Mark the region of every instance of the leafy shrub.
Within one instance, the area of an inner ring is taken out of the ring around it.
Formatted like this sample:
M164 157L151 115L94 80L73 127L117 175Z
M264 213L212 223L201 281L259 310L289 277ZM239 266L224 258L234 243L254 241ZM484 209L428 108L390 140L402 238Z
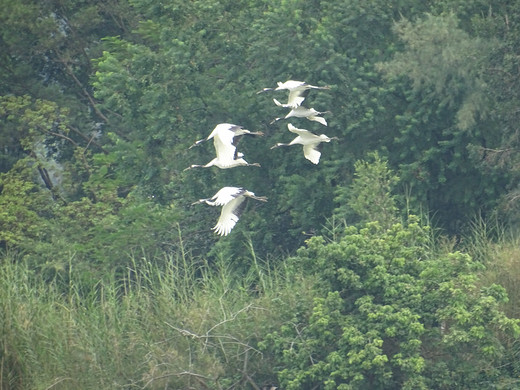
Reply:
M321 236L309 239L307 248L299 250L298 255L291 260L294 266L318 276L317 289L321 293L315 299L311 315L292 327L288 326L271 335L271 340L285 366L279 374L282 387L289 389L313 388L336 389L356 389L487 388L483 383L496 383L507 380L508 374L502 365L505 347L499 336L505 333L517 336L520 329L517 321L508 318L500 309L500 304L508 299L503 288L497 285L479 288L477 275L480 265L463 253L433 253L428 246L428 229L421 226L413 216L406 224L396 224L386 230L381 228L378 223L369 223L363 228L348 227L340 240L328 243Z

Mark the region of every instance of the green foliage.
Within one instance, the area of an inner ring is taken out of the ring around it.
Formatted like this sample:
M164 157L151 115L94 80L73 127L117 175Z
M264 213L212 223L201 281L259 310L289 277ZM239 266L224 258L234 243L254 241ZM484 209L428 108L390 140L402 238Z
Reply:
M10 253L4 255L0 264L0 336L0 388L13 390L30 388L83 389L101 388L106 389L128 388L153 389L176 388L238 389L259 388L276 382L274 360L257 348L264 334L279 327L281 320L292 308L299 293L301 306L307 307L311 299L309 285L287 276L283 269L268 272L259 262L252 264L246 277L240 277L225 263L214 267L193 262L186 253L180 252L161 266L144 258L135 260L122 278L107 279L89 287L84 285L72 259L67 288L43 281L40 275ZM250 290L250 284L255 281L270 289L258 294Z
M133 253L140 252L147 256L162 258L164 251L178 248L177 231L179 212L176 206L160 207L145 195L122 186L121 181L115 173L112 155L99 154L87 160L83 150L78 149L81 155L79 167L89 171L89 179L74 191L87 194L78 200L68 201L57 189L69 188L64 178L60 187L50 178L46 167L49 162L34 155L18 160L9 172L0 174L0 243L1 247L21 250L32 266L43 271L46 276L52 278L58 274L65 275L71 255L78 263L77 268L83 270L85 279L97 280L102 275L127 266ZM28 148L36 143L27 141ZM43 182L42 177L46 177L48 181Z
M441 339L439 340L438 330L431 329L425 340L430 346L433 340L442 341L442 348L428 352L441 353L443 359L433 359L427 369L434 375L443 371L459 385L469 387L479 385L484 387L490 383L506 383L515 377L514 372L509 371L509 367L501 367L501 363L506 355L504 339L500 332L506 331L509 336L518 337L519 328L517 320L512 320L506 317L500 307L508 300L504 287L494 284L481 288L476 271L482 266L474 261L467 255L459 253L446 254L435 266L424 270L421 274L426 291L424 297L426 302L438 302L433 320L441 326ZM448 305L441 305L445 301ZM442 384L442 380L436 383Z
M518 241L509 239L497 242L490 242L486 258L487 263L486 268L482 273L485 284L491 284L493 283L500 284L507 292L509 300L503 303L504 311L511 317L516 318L520 318L519 302L520 296L520 276L519 272L520 256L519 250L517 245Z
M0 96L29 96L34 101L53 102L62 113L67 112L69 139L84 146L96 148L98 151L101 146L95 137L107 118L99 109L93 97L88 81L92 71L91 60L101 55L99 39L106 35L122 34L130 29L134 17L126 3L113 1L89 3L75 0L35 2L31 0L16 1L2 0L1 5L3 11L0 17ZM16 158L20 154L18 144L9 139L4 150L6 157ZM72 155L73 144L69 142L58 146L59 152L54 158L66 159ZM5 132L10 127L3 127L0 131L0 140L5 141ZM0 169L5 172L12 165L7 162Z
M399 21L395 26L396 32L404 44L406 51L396 53L392 60L378 66L389 79L406 75L412 82L412 88L416 91L431 91L440 101L443 106L451 107L457 104L456 125L463 130L468 130L476 124L477 116L486 117L486 91L487 87L481 74L482 70L480 65L489 54L493 42L473 37L458 27L458 18L453 14L438 16L428 15L425 19L412 23L406 19Z
M516 318L520 318L520 313L518 303L520 296L520 285L518 281L520 278L519 270L520 256L518 236L516 230L512 229L510 225L503 224L496 220L485 220L481 217L475 219L468 230L461 238L459 246L476 260L484 265L484 269L480 272L483 285L500 284L506 291L509 299L501 304L505 312L511 317Z
M43 239L46 235L47 219L52 208L50 197L36 185L32 179L36 176L35 162L30 158L26 158L17 161L14 167L7 173L0 174L0 247L11 247L30 248L30 242Z
M487 39L498 39L490 54L486 70L484 74L488 88L487 92L490 100L490 124L485 130L491 140L485 144L473 149L482 163L482 169L488 170L498 175L508 174L507 192L500 194L502 201L499 207L503 217L515 227L518 223L519 210L518 205L518 184L519 167L518 154L514 151L518 149L518 130L519 113L517 109L519 101L518 55L520 31L519 26L520 15L517 0L494 5L486 14L472 17L473 25L476 33Z
M478 290L477 265L466 255L459 253L435 254L428 249L428 232L412 218L406 225L396 224L387 230L372 222L360 230L349 226L341 239L327 244L321 236L309 239L307 248L298 250L298 256L291 260L294 266L309 273L318 275L317 288L321 292L314 302L312 315L307 319L270 335L285 367L280 373L281 384L288 389L319 387L331 389L474 388L480 388L482 381L507 381L508 372L501 367L505 354L500 335L505 332L517 337L520 329L518 322L507 318L500 309L500 304L507 299L504 289L496 285ZM451 378L446 383L443 378Z
M447 0L432 2L372 0L311 1L233 0L156 1L0 0L0 246L5 250L0 279L1 330L0 381L1 388L253 388L271 384L286 388L515 388L519 372L517 326L500 311L518 317L514 242L490 242L487 235L470 236L461 226L476 214L515 224L518 219L518 90L519 1ZM297 148L269 151L269 147L288 138L287 121L270 122L284 112L272 103L272 97L283 99L282 92L255 93L289 78L331 87L326 91L311 91L304 104L327 113L328 128L301 118L291 118L297 126L341 139L324 146L320 165L311 165ZM187 149L220 122L230 122L264 133L264 137L244 137L238 147L250 162L260 162L261 168L183 170L191 164L209 162L214 149L210 143ZM269 198L268 204L250 204L230 236L218 238L212 231L219 209L189 206L195 200L213 195L223 185L240 185ZM441 239L469 252L472 257L443 247L413 218L400 225L398 215L426 210L458 237ZM400 210L398 184L407 190L407 210ZM282 259L295 254L309 236L314 236L286 265Z
M421 288L416 282L421 266L420 257L425 255L421 244L425 239L425 235L417 224L411 224L409 229L397 224L386 233L375 223L362 230L349 227L341 240L327 245L320 236L309 240L307 249L301 249L293 261L297 267L301 267L319 275L319 285L320 297L315 299L313 313L307 325L303 325L299 337L289 350L287 342L293 337L291 333L284 335L278 342L284 354L285 363L296 362L281 372L281 381L288 388L312 387L317 385L326 388L402 388L419 388L423 382L420 375L424 367L424 361L420 354L420 338L424 331L416 307L420 299Z
M68 108L59 107L55 102L39 99L32 99L29 95L17 96L8 95L0 98L0 116L4 121L6 128L5 136L11 138L11 142L15 141L23 151L34 156L40 153L40 158L46 159L48 154L52 154L52 152L42 153L41 149L53 151L61 148L64 143L68 143L72 147L79 145L68 136L70 131L69 120L69 112Z
M338 208L335 211L335 217L340 220L348 220L352 225L352 213L363 223L374 221L378 221L383 227L387 228L397 222L397 215L398 211L396 203L396 197L392 193L394 187L399 182L399 178L391 172L386 161L384 161L376 152L369 157L374 161L359 160L354 164L355 172L355 177L351 185L347 188L340 187L336 189L336 193L335 202L339 204Z
M392 60L376 64L389 82L397 84L407 102L394 118L396 134L391 146L390 163L400 168L399 175L412 190L410 199L413 205L426 205L441 220L444 227L453 230L456 223L466 221L481 209L490 210L497 205L496 201L508 180L507 174L481 169L481 158L470 151L495 143L495 135L489 128L494 126L487 118L491 111L485 72L495 40L490 37L486 39L470 35L460 27L457 15L451 14L430 15L412 22L407 18L396 23L395 30L403 44L402 50L396 53Z

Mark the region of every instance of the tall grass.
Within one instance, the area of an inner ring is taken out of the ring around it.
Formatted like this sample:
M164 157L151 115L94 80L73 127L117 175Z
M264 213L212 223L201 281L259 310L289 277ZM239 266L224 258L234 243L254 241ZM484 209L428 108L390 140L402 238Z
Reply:
M273 360L257 347L259 342L291 316L291 299L311 300L311 289L302 281L282 267L275 269L256 257L251 245L251 268L245 275L237 275L230 264L223 260L212 266L181 255L165 255L164 259L133 258L126 277L97 283L87 288L79 283L72 264L66 289L57 282L45 282L20 260L7 253L0 263L0 390L35 389L199 389L258 388L276 382Z
M505 313L512 318L520 318L520 237L516 231L509 229L494 219L486 220L478 215L472 222L461 240L461 247L469 253L473 259L483 264L484 269L481 273L481 283L484 285L489 285L493 283L501 285L506 289L509 301L503 307Z

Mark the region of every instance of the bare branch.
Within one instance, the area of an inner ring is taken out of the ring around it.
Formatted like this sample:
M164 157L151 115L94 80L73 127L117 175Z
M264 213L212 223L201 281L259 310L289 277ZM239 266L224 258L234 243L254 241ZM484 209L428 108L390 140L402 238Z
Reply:
M243 376L246 380L246 381L250 383L253 388L253 389L257 390L261 390L261 389L253 380L246 372L242 371L241 371Z
M236 318L240 313L249 309L252 307L252 304L250 304L245 307L241 309L235 313L229 318L225 319L222 321L216 324L212 327L206 332L207 335L211 332L216 328L226 323L236 319Z
M87 90L81 82L76 76L65 58L56 50L58 60L64 67L66 71L76 84L80 88L84 95L88 100L91 106L95 112L104 122L109 123L108 118L101 112L97 106L97 104L94 99Z
M36 126L36 129L43 133L46 133L63 139L69 142L75 146L75 147L79 147L78 143L73 140L69 137L66 136L66 135L48 130L47 130L41 126Z
M81 137L86 141L87 141L87 145L85 147L85 151L86 151L91 143L100 149L104 154L108 154L109 152L104 149L103 146L98 143L98 142L94 140L95 136L96 135L93 135L89 138L78 129L75 127L71 125L67 125L67 129L68 128Z

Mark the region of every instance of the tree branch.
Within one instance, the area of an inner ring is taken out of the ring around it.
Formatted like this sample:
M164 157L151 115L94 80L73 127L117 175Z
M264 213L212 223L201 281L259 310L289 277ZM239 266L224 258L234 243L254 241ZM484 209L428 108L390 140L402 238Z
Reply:
M91 143L97 147L105 154L109 154L109 152L105 150L101 144L94 140L94 135L90 138L85 135L78 129L71 125L67 125L68 128L81 137L86 141L87 141L87 145L85 147L85 151L86 151Z
M64 67L66 71L76 84L82 91L84 95L88 100L91 106L95 112L105 123L109 123L109 119L101 112L97 106L97 104L94 99L86 89L81 82L76 76L70 67L66 59L56 50L58 60Z

